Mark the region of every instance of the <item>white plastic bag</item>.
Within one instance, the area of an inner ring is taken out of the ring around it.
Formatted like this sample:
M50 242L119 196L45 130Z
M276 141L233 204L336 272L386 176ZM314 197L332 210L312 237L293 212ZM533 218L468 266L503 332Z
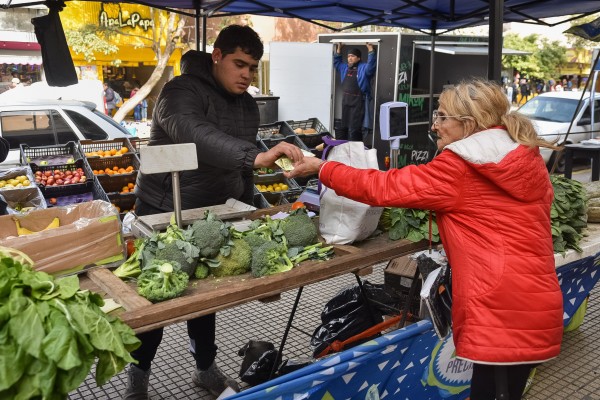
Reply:
M337 195L334 190L327 188L323 186L320 196L320 207L319 226L322 237L329 244L347 244L362 240L371 235L377 227L383 208L379 207L374 207ZM362 142L348 142L336 146L331 149L327 158L328 161L338 161L350 166L363 169L373 168L378 170L378 163L375 149L366 150Z

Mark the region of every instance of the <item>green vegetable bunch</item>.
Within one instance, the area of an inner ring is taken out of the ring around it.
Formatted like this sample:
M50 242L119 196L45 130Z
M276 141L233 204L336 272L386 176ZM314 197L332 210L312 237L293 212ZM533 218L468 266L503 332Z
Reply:
M253 251L252 256L252 264L251 269L253 277L261 277L291 270L293 265L287 254L287 247L282 243L271 241L262 245Z
M128 363L137 362L128 354L141 344L131 329L118 318L106 314L99 308L105 303L99 294L80 289L77 275L56 279L49 274L32 270L33 262L24 254L15 250L0 247L0 399L31 399L62 400L83 382L97 358L95 373L96 383L100 386L122 370Z
M429 240L429 211L415 209L397 208L385 207L379 221L379 230L387 231L390 239L393 240L406 239L413 242L418 242L424 239ZM439 231L434 214L432 217L432 242L439 242Z
M318 240L318 232L314 223L308 214L305 208L298 208L290 213L289 216L281 220L278 227L282 230L283 234L287 241L288 247L303 247L315 244Z
M144 269L138 278L137 285L138 294L144 297L154 303L174 298L179 296L184 292L188 285L189 277L187 273L181 270L180 265L176 262L170 262L154 259L151 264Z
M579 252L583 251L578 244L583 236L582 231L587 225L586 191L580 182L566 178L561 175L550 175L550 179L554 190L554 199L551 208L551 221L554 252L563 254L564 255L567 249L573 249Z
M210 272L213 276L218 277L231 276L243 274L249 272L251 268L252 256L252 250L249 244L245 241L241 239L232 239L232 244L219 254L216 258L218 265L215 264L211 265Z
M135 250L128 259L124 262L117 268L113 272L116 276L122 279L135 278L141 274L141 267L140 256L144 241L143 239L135 239Z

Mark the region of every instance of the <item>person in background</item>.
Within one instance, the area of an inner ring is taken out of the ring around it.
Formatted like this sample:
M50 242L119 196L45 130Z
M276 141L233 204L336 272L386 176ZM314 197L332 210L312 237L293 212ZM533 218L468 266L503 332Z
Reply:
M372 44L367 44L368 54L367 62L361 62L362 54L359 48L353 48L348 51L347 59L347 63L342 62L342 44L338 42L333 59L334 66L339 72L341 79L343 95L342 100L342 111L340 128L335 131L336 139L356 141L363 141L363 126L368 128L372 125L369 112L371 99L371 80L375 74L376 70L376 56Z
M134 121L137 122L141 121L142 117L141 115L142 107L141 102L134 107ZM140 86L136 83L130 93L130 99L133 98L140 88Z
M320 181L339 195L374 206L427 209L435 212L440 234L452 271L452 314L453 336L457 358L474 363L470 400L494 400L496 395L496 375L508 383L508 399L520 400L532 367L559 356L563 330L563 314L562 295L555 269L550 216L554 190L538 147L557 148L538 137L530 120L510 110L510 105L500 87L492 82L475 79L444 90L439 98L439 108L434 111L432 129L437 135L437 146L440 154L429 163L385 171L356 169L337 162L306 157L286 176L291 177L311 175L318 172Z
M147 117L148 103L146 98L144 98L140 104L141 108L141 120L142 122L146 122L147 121Z
M116 108L116 102L115 93L114 91L107 82L103 83L105 99L106 101L107 115L112 116L114 111Z
M212 54L191 50L182 55L181 74L164 85L153 110L149 146L191 143L196 145L198 169L181 174L181 207L187 209L219 205L231 198L253 205L253 168L272 167L275 161L284 155L297 162L303 159L302 150L283 141L264 153L256 147L256 139L260 116L256 101L246 91L252 80L263 52L263 45L257 33L248 26L232 25L222 29L214 43ZM228 387L240 390L235 380L226 376L217 366L215 360L217 352L215 313L189 320L187 324L191 352L196 362L196 368L192 376L193 382L216 396ZM136 214L140 216L174 211L171 174L144 174L139 171L136 183ZM139 363L128 368L128 385L123 399L146 399L152 361L162 339L163 328L137 335L143 344L131 354Z

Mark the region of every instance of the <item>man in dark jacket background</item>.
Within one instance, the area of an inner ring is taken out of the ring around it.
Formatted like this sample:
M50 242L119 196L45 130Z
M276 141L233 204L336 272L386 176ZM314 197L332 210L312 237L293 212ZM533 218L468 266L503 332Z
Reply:
M246 91L258 67L258 63L263 54L263 45L258 35L249 26L232 25L222 30L216 40L212 54L189 50L181 59L182 75L174 78L164 86L154 108L149 146L185 143L196 143L198 170L180 172L181 201L183 210L221 204L231 197L249 204L253 204L253 168L272 167L277 159L284 155L298 163L303 157L301 149L284 141L266 152L261 152L255 144L259 123L259 113L257 103ZM228 386L239 391L236 381L224 375L216 365L215 313L187 321L191 349L197 368L192 377L194 383L206 389L216 396ZM171 174L146 174L139 172L136 184L136 215L146 215L173 211ZM146 399L151 364L162 338L163 328L137 335L143 344L131 354L139 363L128 368L128 385L124 399Z

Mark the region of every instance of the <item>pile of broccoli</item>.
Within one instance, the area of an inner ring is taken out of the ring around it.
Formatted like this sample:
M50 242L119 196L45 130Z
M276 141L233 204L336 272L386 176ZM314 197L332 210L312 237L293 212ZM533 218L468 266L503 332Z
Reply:
M113 272L121 278L138 278L138 290L141 295L154 302L175 297L184 291L190 276L201 280L211 275L218 278L251 272L253 276L260 277L290 270L297 264L306 260L326 260L333 256L333 246L324 247L318 240L318 230L305 209L301 208L291 212L288 217L280 220L268 216L252 221L248 230L242 232L235 229L231 224L222 222L212 211L207 211L203 217L182 231L176 224L173 217L165 232L155 233L147 238L136 241L135 251L127 261ZM167 272L169 265L173 272ZM186 279L181 278L182 274L186 275Z
M187 287L189 278L187 273L181 270L180 265L175 262L170 262L159 260L155 258L150 265L145 268L139 276L137 282L137 290L140 295L154 303L174 298L179 296L184 292Z

